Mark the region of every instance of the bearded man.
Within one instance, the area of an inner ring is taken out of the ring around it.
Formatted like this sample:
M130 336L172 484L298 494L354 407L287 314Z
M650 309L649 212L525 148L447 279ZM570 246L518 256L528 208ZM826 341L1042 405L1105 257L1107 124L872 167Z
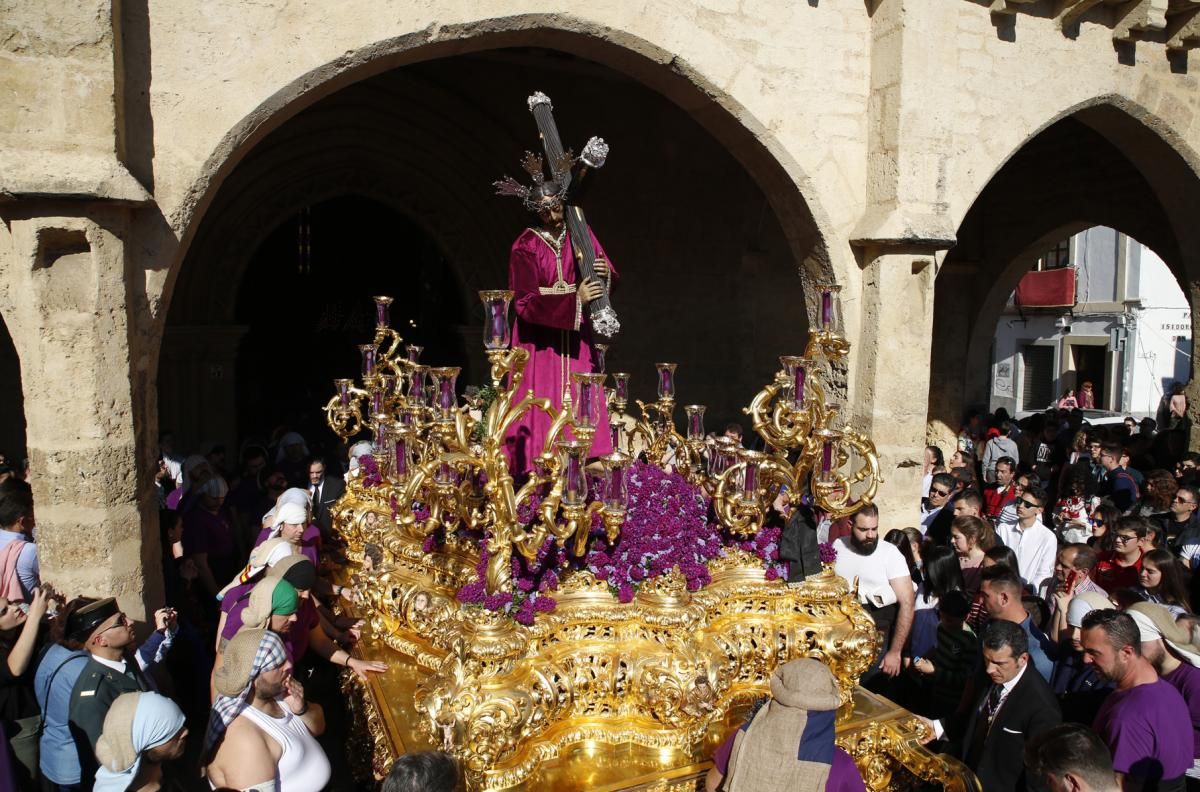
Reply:
M881 651L887 649L862 679L867 680L876 669L890 677L896 677L901 669L901 654L912 627L915 601L914 589L908 564L895 545L879 541L879 511L875 504L866 504L852 516L851 533L835 542L837 553L835 572L847 581L853 591L856 585L860 600L874 620L880 636L879 646Z

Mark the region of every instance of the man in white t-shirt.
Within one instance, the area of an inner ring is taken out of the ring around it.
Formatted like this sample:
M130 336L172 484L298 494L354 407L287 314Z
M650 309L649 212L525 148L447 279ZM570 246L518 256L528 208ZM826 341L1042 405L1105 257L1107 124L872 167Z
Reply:
M888 646L879 663L879 670L891 677L897 676L901 669L901 653L913 624L915 595L909 568L900 551L893 544L879 541L879 519L877 506L869 504L859 509L853 516L850 536L838 539L835 545L837 553L834 571L853 587L857 579L859 599L875 620L880 636L880 647Z
M1056 534L1041 523L1041 513L1047 499L1045 490L1034 484L1025 488L1016 501L1017 519L1012 522L1001 522L996 529L996 533L1001 542L1013 550L1019 566L1017 572L1025 585L1038 596L1046 597L1054 581L1054 568L1057 557L1058 545Z

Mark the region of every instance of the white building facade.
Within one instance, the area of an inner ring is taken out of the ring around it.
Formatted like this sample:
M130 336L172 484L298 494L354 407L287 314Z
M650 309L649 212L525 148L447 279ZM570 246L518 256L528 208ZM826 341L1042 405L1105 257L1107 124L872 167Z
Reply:
M1182 288L1164 263L1150 248L1108 227L1094 227L1077 234L1031 261L1031 272L1011 298L996 329L993 345L990 410L1002 407L1013 413L1041 410L1058 400L1066 389L1076 390L1085 380L1093 383L1097 408L1143 417L1154 416L1161 398L1174 382L1188 382L1191 366L1191 314ZM1074 290L1026 291L1027 280L1051 278L1058 285L1069 285L1071 277L1064 269L1074 270Z

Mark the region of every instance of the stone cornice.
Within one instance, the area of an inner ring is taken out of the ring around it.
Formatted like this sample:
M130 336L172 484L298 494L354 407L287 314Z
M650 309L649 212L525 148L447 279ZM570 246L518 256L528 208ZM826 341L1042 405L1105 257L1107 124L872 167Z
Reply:
M153 199L145 189L113 155L109 154L10 149L0 152L0 204L22 201L100 201L134 205L149 204Z
M1106 24L1112 28L1114 41L1120 43L1143 41L1162 43L1169 52L1183 52L1200 46L1200 0L1057 0L1051 4L1054 17L1061 26L1065 34L1073 37L1078 25L1086 20ZM1047 3L1043 0L991 0L990 9L993 14L1012 15L1024 10L1033 11L1033 6L1044 7Z

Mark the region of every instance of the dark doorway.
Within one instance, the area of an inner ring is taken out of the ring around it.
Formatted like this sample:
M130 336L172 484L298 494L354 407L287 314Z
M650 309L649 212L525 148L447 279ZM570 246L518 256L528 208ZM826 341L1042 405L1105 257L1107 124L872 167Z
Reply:
M1075 376L1076 389L1080 388L1084 382L1091 382L1094 395L1094 404L1097 409L1110 409L1106 387L1106 364L1108 356L1108 350L1107 346L1071 344L1072 360Z
M320 409L334 392L334 378L355 376L361 366L357 345L371 341L376 323L372 295L392 295L392 324L407 341L426 347L421 360L443 365L464 359L461 328L465 321L459 287L443 255L422 228L378 201L350 195L316 204L275 228L254 253L238 294L237 321L248 329L239 347L237 378L238 436L267 444L282 427L302 433L314 453L330 453L337 444Z
M3 414L0 418L0 453L4 456L7 463L16 469L23 461L27 455L26 444L26 425L23 404L23 394L21 378L20 361L8 330L0 317L0 405L4 405Z

